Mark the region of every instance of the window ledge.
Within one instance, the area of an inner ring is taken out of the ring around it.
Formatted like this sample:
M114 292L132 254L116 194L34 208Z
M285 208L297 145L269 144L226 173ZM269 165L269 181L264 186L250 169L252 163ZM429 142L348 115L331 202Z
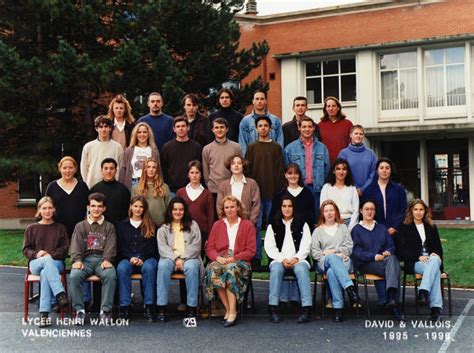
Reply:
M16 204L16 207L22 208L27 207L35 207L36 205L36 200L32 199L26 199L22 200L18 200Z

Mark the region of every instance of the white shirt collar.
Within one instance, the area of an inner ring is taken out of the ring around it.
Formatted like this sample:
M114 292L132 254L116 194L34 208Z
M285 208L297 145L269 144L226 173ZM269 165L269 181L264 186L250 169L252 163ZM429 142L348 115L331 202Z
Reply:
M239 183L239 182L235 180L234 176L232 174L230 181L230 183L231 185L235 183ZM243 174L241 183L246 184L247 182L247 181L244 175Z

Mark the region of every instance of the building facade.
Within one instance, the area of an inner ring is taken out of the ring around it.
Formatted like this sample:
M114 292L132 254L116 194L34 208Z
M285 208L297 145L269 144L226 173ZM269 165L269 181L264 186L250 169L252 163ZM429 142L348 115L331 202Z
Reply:
M428 202L433 211L435 219L454 220L474 220L474 207L470 207L474 199L474 130L473 109L474 87L474 1L379 1L267 16L239 15L242 35L241 46L247 46L252 42L267 39L271 50L265 61L253 74L262 76L271 84L268 98L270 111L280 116L286 121L292 118L292 99L302 94L308 98L310 116L317 122L322 114L322 102L326 96L336 96L341 100L344 111L352 122L363 125L370 145L378 155L391 158L397 166L397 178L411 194Z

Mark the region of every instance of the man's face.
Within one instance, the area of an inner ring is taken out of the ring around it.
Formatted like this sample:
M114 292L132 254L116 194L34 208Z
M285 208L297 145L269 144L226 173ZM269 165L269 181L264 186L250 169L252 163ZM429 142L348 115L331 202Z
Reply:
M263 110L266 108L266 104L267 102L265 96L265 94L261 92L258 92L254 94L253 101L252 100L253 105L256 110Z
M148 100L148 105L150 114L155 115L159 115L163 106L163 100L161 96L159 95L151 95Z
M104 206L103 202L99 202L95 200L91 200L89 203L88 208L89 214L92 219L96 221L100 219L105 211L106 209L105 204Z
M219 97L219 103L222 108L227 108L231 106L232 104L232 100L230 96L227 92L222 92L220 96Z
M313 123L309 121L302 121L299 128L301 136L306 139L313 137L315 129L315 127Z
M217 123L213 123L212 130L212 131L214 134L216 139L223 139L225 138L228 131L228 128L223 124Z
M266 138L269 136L270 130L270 126L267 121L263 120L259 120L256 126L256 127L259 137Z
M183 121L180 121L174 124L173 130L177 137L182 138L186 137L188 133L189 129L188 125Z
M184 107L185 114L187 117L194 118L198 110L198 105L193 103L191 99L188 98L185 100Z
M125 111L125 107L124 103L114 103L112 108L114 116L116 119L120 119L124 117Z
M102 167L101 171L103 178L104 181L109 182L115 179L116 169L114 163L104 163Z
M97 127L96 126L96 130L98 134L99 140L104 141L105 141L109 140L110 136L111 128L109 125L102 123Z
M297 117L298 116L304 116L307 110L307 102L304 100L295 100L293 104L293 110Z

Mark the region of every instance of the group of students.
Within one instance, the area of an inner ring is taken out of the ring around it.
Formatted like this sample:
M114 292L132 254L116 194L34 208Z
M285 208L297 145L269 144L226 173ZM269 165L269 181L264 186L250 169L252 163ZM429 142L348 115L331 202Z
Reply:
M83 181L76 179L77 163L71 156L64 157L57 165L62 178L49 183L45 196L38 203L39 222L26 228L23 252L30 260L30 272L41 275L40 324L47 325L51 309L70 305L60 280L68 247L72 262L69 291L77 323L84 324L85 314L84 296L91 296L83 281L92 274L99 275L102 283L101 319L110 320L117 285L120 318L129 318L131 273L141 273L146 320L167 321L166 309L171 275L177 271L185 274L180 300L187 305L187 316L196 318L199 284L205 276L208 300L216 292L225 309L223 325L229 327L236 324L237 304L243 300L251 271L259 269L262 252L261 230L267 225L264 246L270 262L269 304L271 322L280 322L279 303L300 297L303 311L297 322L303 323L311 321L310 257L315 260L316 270L327 275L335 321L343 321L343 289L347 292L352 305L359 305L360 299L349 276L353 270L382 275L386 280L375 283L379 299L399 319L404 319L399 307L399 264L396 255L405 261L405 269L424 274L418 300L430 304L432 320L439 320L442 306L439 284L442 250L437 229L432 225L429 207L421 200L414 200L408 208L405 189L391 180L394 164L387 158L377 159L374 152L363 144L364 128L353 124L342 114L340 102L332 96L325 100L322 120L318 125L307 115L307 98L297 97L293 101L294 119L282 126L279 119L267 111L266 92L254 92L252 113L245 117L232 109L233 92L223 88L218 94L219 110L207 117L200 114L197 96L188 93L183 99L184 115L174 118L162 113L163 99L159 93L151 93L148 100L150 112L135 124L128 101L121 95L111 101L108 115L94 119L98 138L84 145L80 168ZM297 288L290 288L281 280L288 271L297 277ZM205 270L203 261L209 259Z

